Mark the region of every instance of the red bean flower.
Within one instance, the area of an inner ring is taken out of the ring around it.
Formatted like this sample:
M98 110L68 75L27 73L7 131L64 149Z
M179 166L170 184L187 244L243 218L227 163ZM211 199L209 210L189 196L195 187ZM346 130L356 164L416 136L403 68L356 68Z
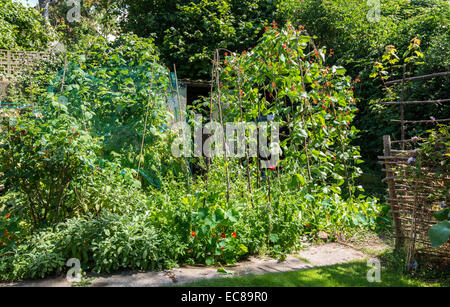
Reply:
M233 232L232 235L233 238L236 238L237 236L236 232Z
M225 233L222 233L221 236L222 238L226 238L226 237Z
M195 237L196 236L196 232L194 231L192 231L191 234L192 237Z

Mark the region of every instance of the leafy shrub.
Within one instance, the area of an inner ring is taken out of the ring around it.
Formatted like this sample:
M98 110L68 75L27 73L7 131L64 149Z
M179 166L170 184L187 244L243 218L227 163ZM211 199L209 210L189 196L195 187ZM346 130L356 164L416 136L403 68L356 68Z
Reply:
M98 141L94 139L87 133L76 119L62 112L65 106L54 100L52 108L48 108L45 116L40 113L25 113L18 116L3 116L0 127L2 136L0 150L2 154L0 160L0 172L5 173L0 181L6 185L7 193L4 197L7 208L16 216L22 217L23 221L36 227L49 226L71 217L91 213L99 215L104 208L116 213L119 208L133 202L137 206L144 200L138 190L141 186L140 182L135 179L136 172L106 161L99 160L95 153L99 149Z
M0 163L0 171L4 173L6 184L10 189L19 191L25 195L28 201L27 215L31 220L27 221L37 226L46 223L57 223L65 214L69 215L72 211L66 199L71 184L85 172L85 163L93 149L92 139L84 132L80 128L73 119L63 114L56 118L48 120L42 120L40 114L27 114L17 117L9 117L3 118L1 129L2 133L2 143Z
M180 170L176 160L169 153L167 149L170 144L172 136L167 130L167 121L169 117L167 109L167 97L171 97L168 70L158 63L159 53L151 39L145 39L129 34L123 34L112 43L100 37L88 42L84 49L69 54L65 76L61 70L50 84L49 91L42 100L43 104L62 100L64 112L83 122L83 126L89 134L98 139L100 146L96 152L99 159L114 162L124 168L136 169L138 164L147 106L150 105L145 139L145 145L142 160L142 168L150 173L156 178L162 178L168 170L176 172ZM64 75L65 83L62 93L59 89ZM44 105L42 113L47 112Z
M121 268L140 269L161 269L175 265L179 251L183 246L177 242L177 238L168 234L159 231L151 225L150 215L143 212L142 214L131 216L106 213L94 219L88 217L71 219L58 225L55 229L43 230L32 236L28 242L8 250L2 250L3 255L0 259L0 279L6 280L43 277L48 274L64 270L66 261L71 258L76 258L80 260L84 269L90 269L100 272L110 272Z

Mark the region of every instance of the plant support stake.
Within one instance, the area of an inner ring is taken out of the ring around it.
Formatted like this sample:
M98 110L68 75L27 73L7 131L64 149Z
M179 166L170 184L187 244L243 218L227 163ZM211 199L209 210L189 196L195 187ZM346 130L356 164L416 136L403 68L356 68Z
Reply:
M148 118L149 110L151 99L151 91L153 86L154 76L154 68L155 64L154 62L152 66L151 77L151 81L148 96L148 101L147 106L145 119L144 126L143 134L141 144L140 152L139 156L138 169L136 177L137 178L139 177L141 162L142 160L143 150L145 139L146 129Z
M219 51L217 48L216 53L216 64L215 68L216 76L216 82L217 86L218 96L217 95L219 109L220 123L223 128L223 120L222 105L221 98L220 85L219 66L220 58ZM227 202L229 202L230 196L230 185L229 170L227 158L226 145L225 136L223 132L222 136L223 142L224 158L226 171L227 189Z

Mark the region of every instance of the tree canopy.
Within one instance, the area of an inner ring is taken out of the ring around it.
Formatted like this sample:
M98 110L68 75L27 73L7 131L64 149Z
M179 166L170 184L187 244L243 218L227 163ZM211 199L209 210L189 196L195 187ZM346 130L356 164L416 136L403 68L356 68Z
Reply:
M258 39L262 34L266 24L279 19L277 8L281 1L277 0L228 0L224 1L212 0L183 1L179 0L146 0L142 1L123 0L129 16L123 25L125 31L131 31L140 36L154 36L163 56L163 60L170 66L175 63L182 77L206 78L210 73L210 62L214 49L220 47L238 51L242 51L250 47L254 47Z
M28 8L21 4L10 0L0 0L0 49L42 50L46 49L48 44L51 39L51 35L48 26L43 22L43 18L38 11L32 8Z

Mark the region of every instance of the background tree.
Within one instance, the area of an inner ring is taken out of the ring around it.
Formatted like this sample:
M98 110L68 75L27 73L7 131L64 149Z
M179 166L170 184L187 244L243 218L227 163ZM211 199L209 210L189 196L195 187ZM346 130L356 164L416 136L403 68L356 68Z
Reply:
M271 1L245 0L241 1L233 0L220 1L210 0L183 1L179 0L147 0L141 1L123 0L122 6L128 11L128 17L123 23L123 29L145 37L153 36L160 49L165 63L170 67L175 63L181 77L200 78L208 78L210 71L210 59L214 49L220 47L226 48L237 51L242 51L250 47L254 47L258 39L262 34L265 25L275 19L279 21L280 17L276 7L281 4L280 0Z
M43 19L37 10L30 8L11 0L0 0L0 49L16 49L40 51L45 49L51 39L49 28L43 23Z
M83 46L84 42L100 36L106 39L111 40L119 36L119 23L123 15L123 10L119 9L118 2L110 0L83 0L80 7L79 18L73 20L71 15L74 8L74 4L70 4L65 1L52 1L48 9L48 22L55 28L59 35L59 39L68 49L75 49L79 46Z

